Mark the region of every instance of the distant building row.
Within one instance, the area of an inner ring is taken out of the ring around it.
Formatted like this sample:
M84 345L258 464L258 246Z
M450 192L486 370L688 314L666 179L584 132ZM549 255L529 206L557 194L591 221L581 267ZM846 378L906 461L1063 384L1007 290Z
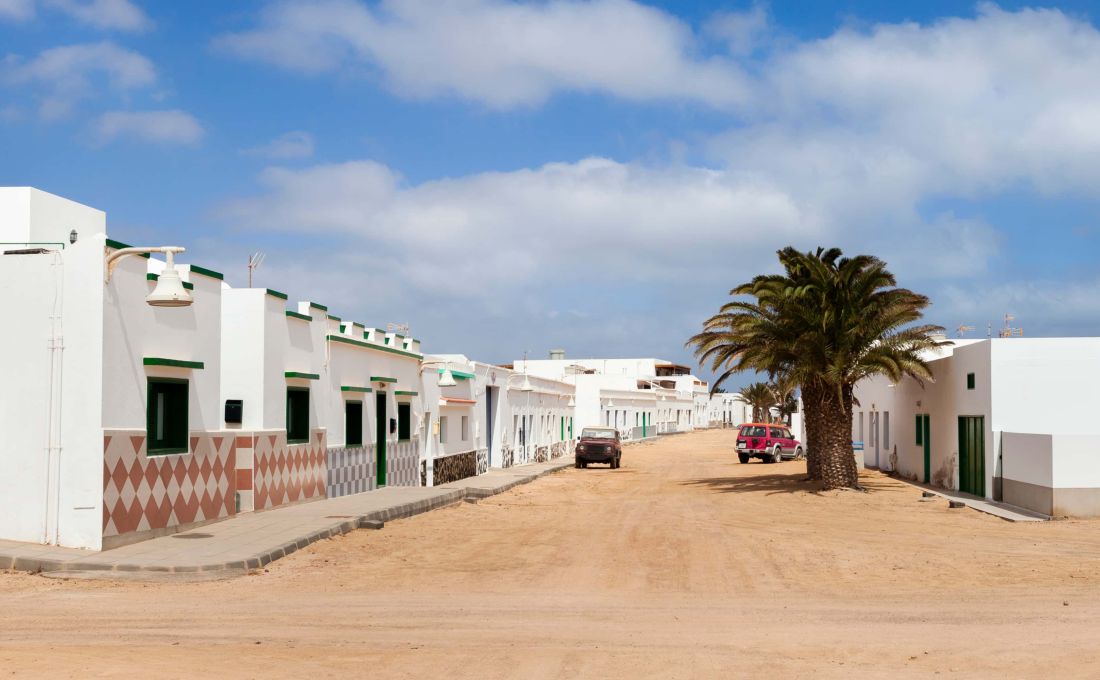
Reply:
M0 396L0 538L102 549L290 503L370 491L382 485L439 485L499 468L572 454L573 439L588 425L614 426L630 441L734 420L730 399L709 400L706 385L685 367L654 359L517 361L512 367L478 363L460 355L425 355L417 339L334 316L322 303L304 301L287 308L288 295L272 289L232 289L217 272L190 263L169 268L157 255L120 257L128 246L107 238L105 213L32 188L0 188L0 312L7 321L0 339L9 367ZM190 305L153 307L146 297L168 290L177 270Z

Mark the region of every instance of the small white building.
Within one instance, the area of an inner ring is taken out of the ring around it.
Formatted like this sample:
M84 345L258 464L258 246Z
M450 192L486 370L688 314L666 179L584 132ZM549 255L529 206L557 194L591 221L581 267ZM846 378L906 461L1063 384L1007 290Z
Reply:
M858 383L852 425L853 441L863 443L865 464L915 480L1053 515L1100 515L1100 420L1096 419L1093 386L1100 383L1100 338L1010 338L981 340L957 340L950 346L929 354L934 379L923 386L908 378L895 385L881 375Z

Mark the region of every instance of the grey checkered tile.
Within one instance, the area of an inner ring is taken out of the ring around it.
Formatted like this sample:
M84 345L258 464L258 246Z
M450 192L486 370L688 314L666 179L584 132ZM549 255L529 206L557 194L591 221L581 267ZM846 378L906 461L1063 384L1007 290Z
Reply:
M387 465L387 484L394 486L421 486L419 439L414 439L409 441L399 442L391 442L388 448Z
M374 446L368 446L348 448L328 448L327 453L327 497L332 498L369 491L376 487Z

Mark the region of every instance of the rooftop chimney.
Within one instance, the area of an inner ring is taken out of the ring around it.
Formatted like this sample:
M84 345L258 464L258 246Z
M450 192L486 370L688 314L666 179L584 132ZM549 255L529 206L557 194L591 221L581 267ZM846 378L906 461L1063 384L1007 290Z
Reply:
M565 349L550 349L549 356L550 360L565 360Z

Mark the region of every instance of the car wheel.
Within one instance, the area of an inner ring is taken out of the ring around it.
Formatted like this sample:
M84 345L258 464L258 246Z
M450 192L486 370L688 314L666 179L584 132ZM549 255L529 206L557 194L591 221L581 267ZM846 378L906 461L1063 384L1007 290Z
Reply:
M802 460L806 457L802 447L796 447L795 454L795 460Z
M782 449L778 446L776 446L773 451L771 462L774 463L778 463L782 461Z
M583 466L580 460L575 460L575 468L577 468L578 469L583 467Z
M738 455L739 462L742 464L746 464L749 462L750 458L751 457L746 454L740 453Z

